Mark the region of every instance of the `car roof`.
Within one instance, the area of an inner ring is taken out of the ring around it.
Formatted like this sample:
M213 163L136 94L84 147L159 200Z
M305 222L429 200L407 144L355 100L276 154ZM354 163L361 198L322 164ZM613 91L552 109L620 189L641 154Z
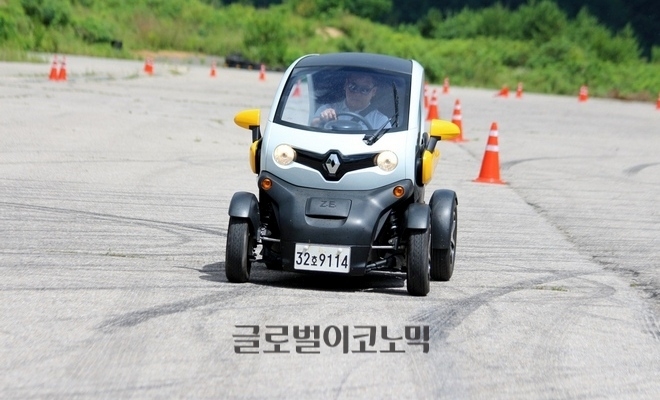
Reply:
M297 67L341 66L368 68L374 68L376 65L378 69L400 73L408 74L412 73L412 61L386 55L367 53L348 52L346 53L316 54L307 56L303 58L298 62Z

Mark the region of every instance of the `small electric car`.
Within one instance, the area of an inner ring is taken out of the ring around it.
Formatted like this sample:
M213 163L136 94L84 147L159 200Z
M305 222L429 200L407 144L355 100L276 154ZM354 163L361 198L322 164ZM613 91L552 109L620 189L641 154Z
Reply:
M253 173L257 174L258 195L248 192L238 192L233 195L229 208L225 269L229 282L245 282L249 280L252 263L261 260L267 268L310 273L359 276L378 269L406 275L408 293L423 297L430 291L430 280L448 281L453 274L457 237L457 195L453 190L434 190L429 202L425 203L425 186L431 179L440 154L436 146L438 140L454 139L460 132L459 127L451 122L439 120L426 121L424 109L424 69L417 61L361 52L302 56L284 72L266 123L262 128L259 109L241 111L235 117L235 124L252 131L249 159Z

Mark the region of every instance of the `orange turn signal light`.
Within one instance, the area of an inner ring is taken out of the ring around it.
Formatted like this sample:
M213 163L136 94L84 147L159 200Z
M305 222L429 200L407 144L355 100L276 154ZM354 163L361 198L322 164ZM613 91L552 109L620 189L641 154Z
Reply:
M404 196L405 192L405 189L401 186L397 186L393 188L393 194L396 198L400 198Z
M262 189L267 191L268 190L272 188L272 180L268 178L264 178L261 182L260 185Z

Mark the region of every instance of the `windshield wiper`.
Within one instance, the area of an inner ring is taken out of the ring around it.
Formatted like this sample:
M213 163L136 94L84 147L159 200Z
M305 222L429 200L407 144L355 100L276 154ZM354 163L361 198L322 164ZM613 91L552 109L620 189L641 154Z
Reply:
M378 140L393 127L398 119L399 113L399 99L396 85L393 81L392 83L395 113L373 134L371 135L366 134L363 138L363 142L369 146L374 144Z
M384 135L391 127L394 121L396 121L398 117L398 113L396 113L386 121L374 134L370 135L366 134L363 138L363 142L368 145L372 145ZM387 127L389 123L390 127Z

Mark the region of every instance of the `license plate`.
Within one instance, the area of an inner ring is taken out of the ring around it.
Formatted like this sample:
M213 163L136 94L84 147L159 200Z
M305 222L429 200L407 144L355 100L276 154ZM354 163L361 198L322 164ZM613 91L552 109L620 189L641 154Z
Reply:
M295 248L294 269L313 271L348 273L350 268L350 257L351 247L344 247L310 244L296 244Z

